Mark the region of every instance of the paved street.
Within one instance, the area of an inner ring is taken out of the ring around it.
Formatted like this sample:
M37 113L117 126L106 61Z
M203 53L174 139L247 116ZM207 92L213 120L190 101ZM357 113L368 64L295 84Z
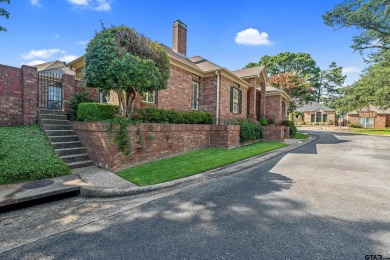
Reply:
M233 175L219 178L178 189L135 197L108 199L96 199L74 198L6 213L0 216L0 259L364 259L365 255L381 254L390 258L390 137L368 136L326 132L312 132L319 136L318 140L289 153Z

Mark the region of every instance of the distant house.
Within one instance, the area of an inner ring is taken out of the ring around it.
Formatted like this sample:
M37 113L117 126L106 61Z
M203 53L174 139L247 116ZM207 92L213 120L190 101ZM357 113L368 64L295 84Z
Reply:
M34 65L32 66L35 67L36 67L38 72L51 72L61 76L64 74L73 75L74 77L75 73L75 72L65 65L67 63L57 60L54 61L48 62L40 64Z
M344 118L344 125L349 125L353 124L355 125L359 125L365 128L389 128L390 126L390 109L382 110L378 109L373 106L371 106L367 109L363 109L359 111L352 111L347 114Z
M293 118L294 122L298 124L320 124L335 125L336 122L335 117L335 110L332 109L328 107L323 104L315 102L311 102L307 104L297 108L296 112Z
M231 71L200 56L187 57L187 26L178 19L173 25L173 48L163 45L167 53L170 64L170 76L167 89L145 93L137 99L135 108L148 107L155 107L180 111L200 111L209 112L214 118L216 124L228 123L232 120L243 118L259 119L263 115L278 122L286 118L289 97L285 92L272 88L267 88L268 80L266 70L264 66ZM67 64L76 73L76 79L82 79L82 70L84 66L84 60L83 56ZM108 103L118 104L118 99L116 93L112 92L106 94Z

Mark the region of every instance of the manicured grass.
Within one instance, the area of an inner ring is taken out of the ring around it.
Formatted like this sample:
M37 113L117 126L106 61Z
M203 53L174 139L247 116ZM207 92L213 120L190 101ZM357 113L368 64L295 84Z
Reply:
M34 125L32 126L8 127L0 127L0 184L4 184L18 182L48 178L63 175L70 174L71 172L70 168L59 158L53 149L42 130L38 126Z
M390 135L390 129L373 129L355 128L351 128L349 131L354 133L367 134L388 135Z
M229 150L218 148L208 148L156 161L128 168L117 173L118 175L131 182L141 186L150 185L169 181L193 175L213 169L239 161L259 154L286 146L286 144L275 142L260 142L247 146Z
M296 133L291 137L289 138L294 139L305 139L309 137L309 135L305 133L302 133L298 132Z

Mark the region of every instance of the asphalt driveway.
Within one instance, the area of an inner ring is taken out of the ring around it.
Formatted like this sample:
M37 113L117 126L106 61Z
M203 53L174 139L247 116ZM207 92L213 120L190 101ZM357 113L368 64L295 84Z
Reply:
M112 200L101 200L75 199L4 214L0 219L0 251L0 259L219 259L365 259L365 255L380 254L390 258L390 137L356 135L341 133L315 132L320 138L316 141L289 153L275 158L233 175L158 195L148 200L134 204L134 200L127 198ZM63 229L64 222L56 221L56 213L62 219L71 217L84 220L67 229ZM33 230L40 227L44 233L44 221L53 232L44 236L37 235ZM117 210L108 214L104 210L107 205ZM24 232L34 234L35 238L28 240L29 236L20 236ZM21 216L30 217L29 224L23 224ZM84 211L93 202L95 207ZM76 203L81 205L78 209Z

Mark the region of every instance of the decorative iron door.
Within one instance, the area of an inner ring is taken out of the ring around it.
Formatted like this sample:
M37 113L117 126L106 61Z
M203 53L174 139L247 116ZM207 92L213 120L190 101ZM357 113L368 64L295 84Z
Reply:
M38 108L44 108L52 110L62 110L63 97L62 88L62 76L52 71L42 71L38 73Z

